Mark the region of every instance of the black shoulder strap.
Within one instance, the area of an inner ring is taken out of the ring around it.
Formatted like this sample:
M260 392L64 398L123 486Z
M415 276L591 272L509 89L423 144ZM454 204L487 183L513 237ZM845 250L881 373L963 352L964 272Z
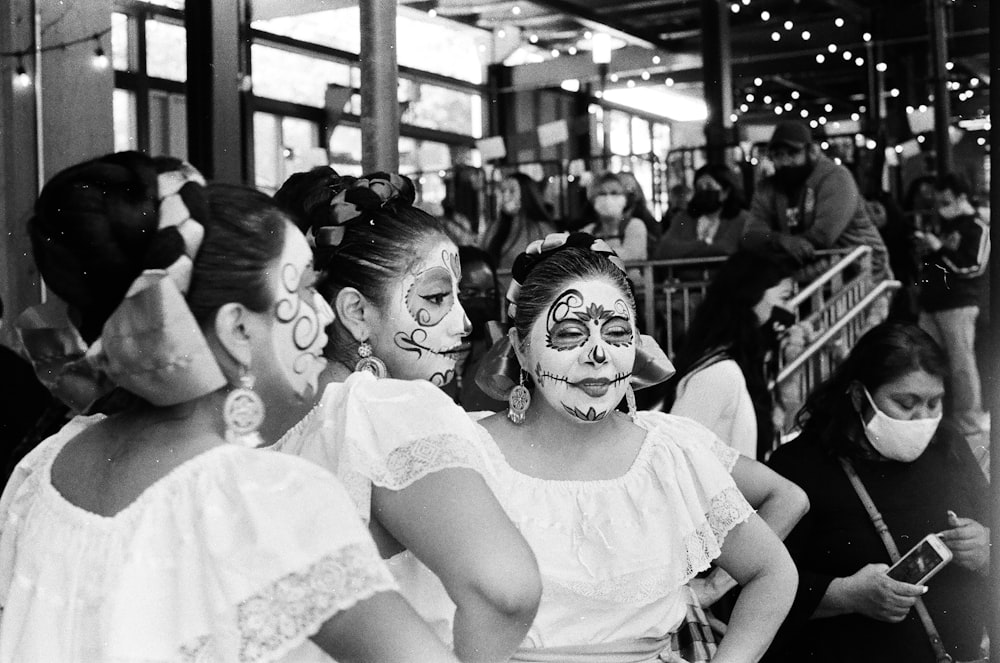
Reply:
M839 460L848 478L874 525L891 559L895 563L901 558L898 549L881 514L878 510L849 459L840 456ZM914 606L922 624L928 636L938 663L952 663L953 659L945 650L943 643L930 615L921 599L917 598Z

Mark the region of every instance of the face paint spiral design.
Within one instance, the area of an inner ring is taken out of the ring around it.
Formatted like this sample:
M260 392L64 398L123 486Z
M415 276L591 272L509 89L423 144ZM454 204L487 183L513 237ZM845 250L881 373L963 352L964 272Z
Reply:
M580 422L597 422L605 419L623 399L635 360L635 340L634 315L620 288L604 279L588 278L571 282L552 302L545 316L536 320L532 326L524 360L527 366L533 366L532 376L540 396L551 408Z
M304 374L311 366L315 357L307 351L312 349L323 329L316 308L305 301L309 295L298 292L302 274L297 266L287 262L281 269L281 285L287 297L280 298L275 306L275 316L280 323L292 325L292 340L296 349L303 353L296 357L292 367L294 372L299 375Z

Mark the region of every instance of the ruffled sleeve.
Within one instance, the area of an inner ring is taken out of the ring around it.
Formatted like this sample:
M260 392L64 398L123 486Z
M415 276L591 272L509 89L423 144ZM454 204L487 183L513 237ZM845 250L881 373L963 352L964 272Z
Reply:
M670 430L673 434L684 440L698 444L710 451L730 474L740 456L739 452L727 444L709 429L697 421L684 416L655 412L641 412L639 415L650 430Z
M429 474L449 468L466 468L485 474L487 466L477 442L476 426L461 408L455 404L439 389L428 382L378 379L367 373L354 373L343 383L329 385L321 402L307 418L278 442L275 449L309 459L334 473L345 484L363 519L370 518L371 485L400 491Z
M213 470L195 473L191 481L180 482L174 495L156 497L159 504L143 509L143 523L136 523L140 554L130 554L119 578L110 615L110 642L116 643L115 655L127 660L240 661L277 661L303 646L318 653L316 646L306 642L330 618L379 592L398 588L362 521L355 515L343 487L319 467L301 459L230 447L220 453ZM191 522L183 522L194 513L200 514Z

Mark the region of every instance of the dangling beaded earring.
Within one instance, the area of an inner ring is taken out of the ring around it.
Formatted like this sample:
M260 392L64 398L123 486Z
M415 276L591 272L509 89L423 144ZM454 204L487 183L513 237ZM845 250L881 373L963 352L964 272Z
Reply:
M508 397L509 405L507 416L514 424L520 424L524 422L526 412L530 405L531 399L531 395L525 385L525 371L520 370L520 384L514 386Z
M225 435L227 442L239 444L249 447L257 447L262 445L263 441L257 431L263 422L265 415L265 407L261 398L253 389L255 380L246 366L241 366L241 374L239 380L239 386L229 392L225 401L223 409L223 417L226 430Z
M637 409L635 393L633 388L630 383L626 389L625 395L629 415L633 422L637 419Z
M362 341L359 346L357 352L360 358L356 364L354 370L356 372L366 371L372 373L375 377L380 379L387 377L388 373L386 364L381 360L373 355L373 350L371 345L366 341Z

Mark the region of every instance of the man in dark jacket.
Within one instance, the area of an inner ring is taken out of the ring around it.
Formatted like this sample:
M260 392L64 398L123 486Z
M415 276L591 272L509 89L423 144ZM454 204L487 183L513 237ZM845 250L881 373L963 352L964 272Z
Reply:
M982 407L981 384L975 356L975 330L981 299L987 286L986 270L990 251L989 225L970 202L968 185L955 174L945 174L935 181L938 227L922 229L914 234L924 254L919 287L919 301L921 308L919 323L945 350L950 364L952 415L960 431L965 435L979 461L984 462L989 442L987 417Z
M769 156L775 167L775 173L760 182L753 197L742 244L750 248L779 250L788 254L801 263L811 258L816 250L866 245L873 248L872 267L876 281L891 277L886 248L877 229L868 214L865 203L849 170L825 157L813 143L809 128L801 123L789 120L778 123L769 142Z

